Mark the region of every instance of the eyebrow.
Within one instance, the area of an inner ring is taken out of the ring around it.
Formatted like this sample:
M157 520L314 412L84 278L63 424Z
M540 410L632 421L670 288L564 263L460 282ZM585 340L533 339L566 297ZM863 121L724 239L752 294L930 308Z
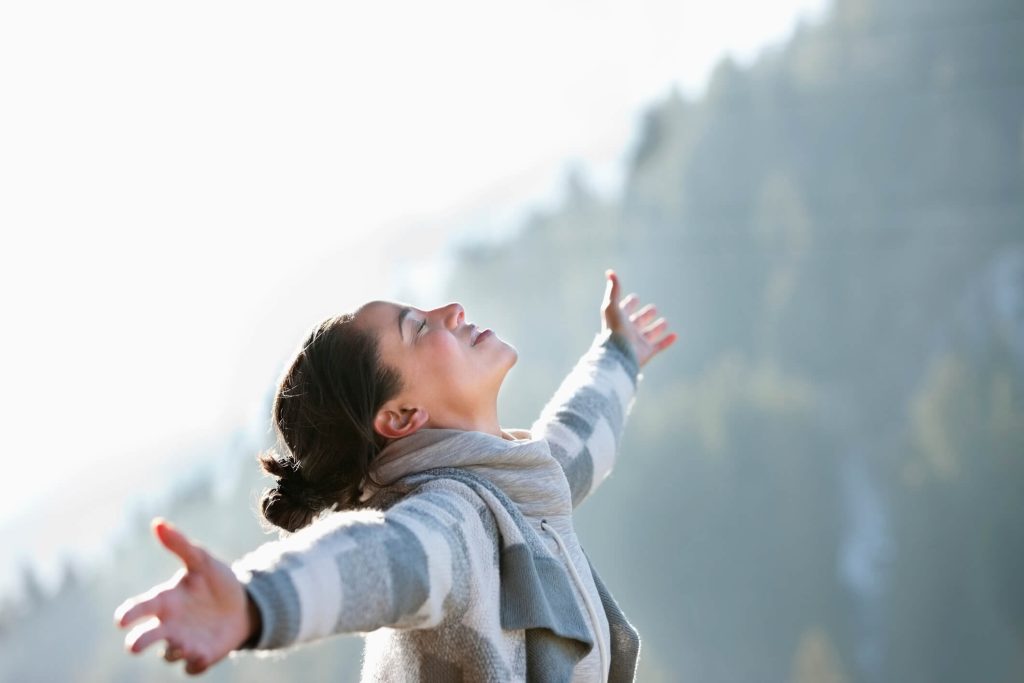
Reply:
M400 312L398 318L398 324L400 336L404 343L404 337L403 326L405 319L412 310L410 307L403 307Z

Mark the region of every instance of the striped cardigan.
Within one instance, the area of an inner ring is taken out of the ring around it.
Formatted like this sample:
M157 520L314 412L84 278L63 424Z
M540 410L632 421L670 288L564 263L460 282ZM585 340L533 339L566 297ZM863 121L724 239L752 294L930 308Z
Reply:
M255 649L278 649L341 633L368 633L363 664L362 681L633 681L640 640L586 558L572 526L572 511L610 472L639 378L637 362L627 341L607 332L598 336L529 431L508 430L502 438L478 432L426 428L387 446L375 463L374 484L365 487L364 508L328 514L299 532L262 546L232 566L260 611L263 625Z

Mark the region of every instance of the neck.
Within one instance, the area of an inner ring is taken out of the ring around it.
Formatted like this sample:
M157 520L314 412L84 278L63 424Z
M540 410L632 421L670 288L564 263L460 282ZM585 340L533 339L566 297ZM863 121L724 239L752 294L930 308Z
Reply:
M504 438L497 415L497 405L489 405L486 410L478 411L472 415L455 415L443 416L437 419L430 419L424 426L428 428L445 429L455 429L463 431L476 431L492 435L500 438Z

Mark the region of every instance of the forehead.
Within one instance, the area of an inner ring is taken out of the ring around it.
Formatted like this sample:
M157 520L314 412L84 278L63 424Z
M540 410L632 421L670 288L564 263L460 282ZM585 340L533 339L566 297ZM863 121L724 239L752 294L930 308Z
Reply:
M359 308L354 315L355 321L358 327L372 332L382 339L392 336L399 337L399 330L398 323L399 315L404 305L388 301L372 301Z

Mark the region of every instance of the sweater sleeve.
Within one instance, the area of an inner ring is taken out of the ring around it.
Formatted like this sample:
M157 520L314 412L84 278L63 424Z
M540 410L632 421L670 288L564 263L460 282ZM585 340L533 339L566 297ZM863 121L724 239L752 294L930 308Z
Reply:
M626 419L633 402L637 385L641 377L636 357L628 341L619 334L606 331L596 337L593 344L562 383L529 431L536 438L545 438L550 445L552 454L561 465L569 482L574 507L578 506L611 472Z
M425 485L385 511L357 510L334 513L279 541L268 542L231 565L259 610L263 628L253 646L257 649L283 648L335 634L368 632L383 627L410 629L434 627L447 617L457 616L467 608L467 597L459 587L469 585L469 572L497 572L492 561L497 540L485 529L469 488L451 482Z

